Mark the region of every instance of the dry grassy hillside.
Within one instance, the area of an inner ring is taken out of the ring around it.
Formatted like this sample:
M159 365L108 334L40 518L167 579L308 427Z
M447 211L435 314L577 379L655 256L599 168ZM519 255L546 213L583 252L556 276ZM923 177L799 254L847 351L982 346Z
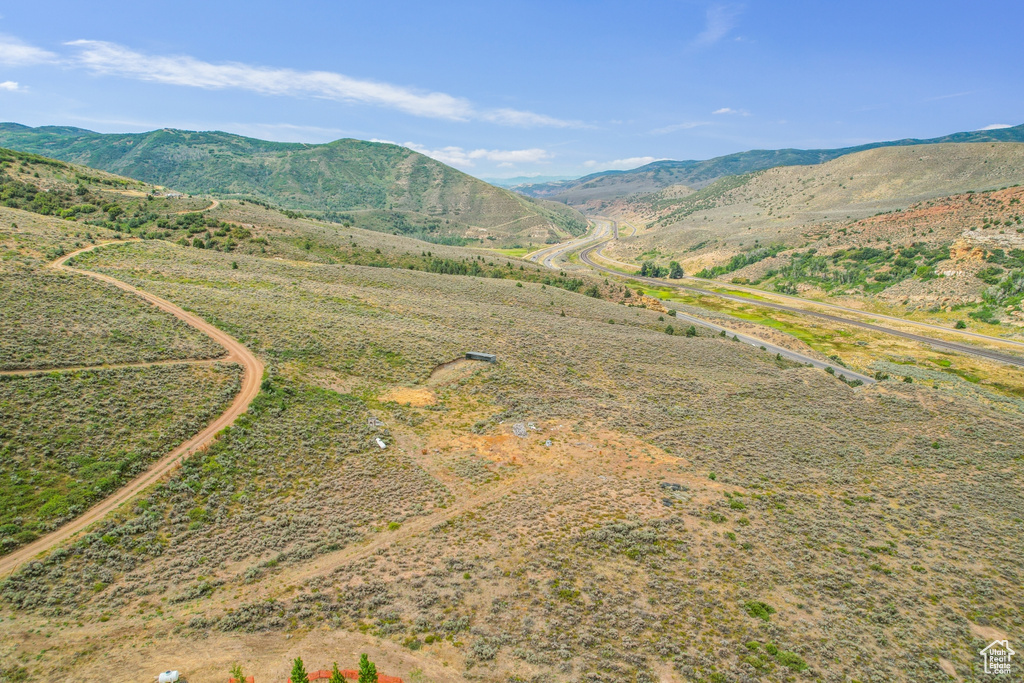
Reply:
M238 336L265 361L269 374L253 406L215 445L80 539L28 565L0 585L0 669L6 677L48 681L73 669L82 679L133 680L175 667L195 681L221 680L236 660L259 681L284 680L296 655L314 669L354 665L355 653L368 651L382 672L414 681L925 681L977 676L977 651L990 639L1024 630L1024 555L1016 539L1024 522L1024 402L984 391L948 391L923 369L909 368L913 380L852 389L838 379L717 336L669 336L659 315L533 280L423 272L424 258L383 235L378 246L322 225L268 224L243 206L221 206L211 212L217 225L179 245L179 234L101 249L77 260L76 267L103 272L169 299ZM38 258L70 241L79 224L20 212L18 258ZM419 269L355 265L390 250ZM469 349L497 352L498 365L450 363ZM246 221L231 250L216 231Z
M964 314L985 323L1024 325L1021 297L1024 292L1024 232L1021 182L1024 178L1024 145L1011 143L987 144L949 144L878 149L846 156L819 166L779 168L747 176L724 179L702 191L678 197L672 188L620 205L620 215L644 226L636 235L618 239L604 250L609 257L626 262L652 261L664 265L677 259L687 273L812 297L844 297L855 306L867 294L903 311L951 312L966 306Z
M865 246L892 250L895 258L882 259L863 285L848 284L839 288L846 294L859 294L879 283L886 287L873 293L884 301L918 307L949 307L984 303L986 291L1014 268L1016 252L1024 248L1024 188L1013 187L997 191L954 195L918 203L904 209L839 224L824 224L810 235L815 255L828 258L838 253L851 253ZM786 251L723 275L721 279L754 282L770 288L788 281L802 293L821 293L823 283L814 281L812 274L793 269L793 265L808 253L805 248ZM916 268L925 261L915 262L913 272L902 272L894 260L911 249L934 254L925 272L916 277ZM1009 319L1024 320L1015 307Z
M884 148L849 155L817 166L781 167L737 178L727 178L695 194L681 198L657 193L632 199L618 206L620 215L642 219L651 229L634 240L624 240L612 253L635 258L650 250L686 259L702 267L756 243L780 242L795 246L805 241L809 226L864 218L879 213L905 208L917 202L971 190L987 190L1024 182L1024 143L976 143Z

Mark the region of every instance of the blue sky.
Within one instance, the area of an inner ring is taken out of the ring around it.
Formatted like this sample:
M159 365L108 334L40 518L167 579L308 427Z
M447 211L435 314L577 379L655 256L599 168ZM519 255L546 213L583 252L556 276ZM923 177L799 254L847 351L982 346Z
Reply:
M1024 23L1024 4L1018 2L837 2L818 1L521 2L216 2L134 3L113 11L88 3L42 1L0 5L0 119L32 125L73 125L103 132L133 132L165 127L222 130L274 140L322 142L346 136L403 143L478 176L576 175L608 168L626 168L659 158L700 159L755 148L847 146L875 140L922 137L1024 122L1024 91L1019 42Z

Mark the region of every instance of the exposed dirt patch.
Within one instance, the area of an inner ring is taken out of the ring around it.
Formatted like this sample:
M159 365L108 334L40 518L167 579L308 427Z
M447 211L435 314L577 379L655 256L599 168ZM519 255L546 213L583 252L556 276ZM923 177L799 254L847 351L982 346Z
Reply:
M475 371L488 366L486 362L470 360L465 358L459 358L454 360L438 365L432 372L426 383L429 386L438 387L454 383L473 374Z
M987 641L1003 640L1007 639L1007 634L995 627L979 625L974 623L970 623L970 627L971 631L983 639Z
M944 672L951 677L957 680L960 680L960 678L956 673L954 666L950 661L944 658L940 657L939 660L939 665L943 672Z
M424 387L396 387L389 390L384 394L380 396L380 401L385 402L392 401L404 405L408 404L415 407L419 407L437 404L437 398L432 390Z

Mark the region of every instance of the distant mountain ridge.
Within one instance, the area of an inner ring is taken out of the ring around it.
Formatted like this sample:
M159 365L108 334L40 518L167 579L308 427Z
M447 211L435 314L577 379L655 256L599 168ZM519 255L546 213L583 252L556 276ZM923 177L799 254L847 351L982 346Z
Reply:
M520 176L505 178L481 177L483 181L496 186L508 188L515 188L519 186L527 186L542 183L548 183L572 180L581 177L577 175L569 175L549 176L539 175L537 176Z
M169 129L129 134L103 134L79 128L55 126L33 128L14 123L0 123L0 146L75 163L189 193L265 201L287 209L312 212L388 232L426 232L463 238L492 239L500 243L521 242L541 243L585 231L587 223L576 211L530 198L488 184L433 159L398 145L347 139L321 144L271 142L222 132L198 132Z
M810 149L751 150L700 161L694 160L677 161L671 160L658 161L627 171L606 171L592 174L573 180L516 186L515 190L528 196L549 199L575 206L590 206L597 209L601 204L630 194L652 192L677 184L699 189L724 176L738 175L779 166L816 165L853 153L883 147L946 143L1009 142L1024 142L1024 124L1008 128L962 132L931 139L906 139L873 143L837 149Z

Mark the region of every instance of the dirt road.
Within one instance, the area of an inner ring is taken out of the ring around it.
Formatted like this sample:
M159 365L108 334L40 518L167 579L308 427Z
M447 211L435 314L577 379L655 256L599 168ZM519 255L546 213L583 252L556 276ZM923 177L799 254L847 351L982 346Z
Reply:
M177 215L192 213L199 213L211 210L218 207L220 204L219 200L215 199L211 199L211 203L209 206L199 209L191 209L174 212Z
M76 256L103 246L98 244L70 253L50 265L55 269L86 276L108 283L133 294L201 331L222 345L229 354L219 362L236 362L243 366L244 372L240 390L227 410L200 432L151 465L147 470L73 521L0 559L0 576L10 575L23 563L67 540L138 494L177 466L180 461L213 441L219 431L231 425L238 416L245 412L259 391L263 373L263 364L239 341L193 314L187 312L168 301L104 274L76 269L66 263Z

